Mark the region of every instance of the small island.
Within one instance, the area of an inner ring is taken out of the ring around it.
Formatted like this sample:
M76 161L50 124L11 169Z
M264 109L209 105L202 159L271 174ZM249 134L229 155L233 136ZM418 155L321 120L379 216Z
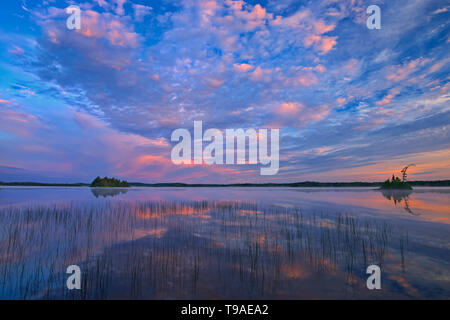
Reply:
M98 175L93 181L90 185L90 187L129 187L129 183L128 182L124 180L122 181L118 179L114 178L107 178L109 177L100 178Z
M381 186L380 189L385 190L393 190L391 189L400 190L412 190L413 188L405 181L403 181L393 175L391 180L387 179Z

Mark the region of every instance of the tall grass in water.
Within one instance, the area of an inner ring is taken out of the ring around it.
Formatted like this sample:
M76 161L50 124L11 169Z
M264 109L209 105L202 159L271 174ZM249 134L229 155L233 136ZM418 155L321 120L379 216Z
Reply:
M365 268L371 264L384 265L387 254L398 254L404 267L407 239L402 234L394 233L392 227L383 221L365 219L345 214L331 213L326 215L304 214L299 208L262 207L250 202L166 201L146 202L107 201L94 202L0 208L0 298L19 298L23 299L44 298L83 299L122 298L292 298L305 297L302 288L309 287L308 295L313 297L326 295L330 285L357 290L365 284ZM82 270L82 290L68 290L65 285L68 275L64 272L70 264L78 264Z

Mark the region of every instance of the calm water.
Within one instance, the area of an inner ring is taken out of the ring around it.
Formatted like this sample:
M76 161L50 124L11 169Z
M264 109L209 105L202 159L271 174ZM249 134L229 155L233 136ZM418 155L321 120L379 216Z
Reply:
M361 188L318 189L268 188L143 188L118 189L5 187L0 189L0 299L101 299L105 298L136 299L269 299L338 298L351 299L368 298L409 299L413 298L450 299L450 188L417 188L412 192L383 193L376 190ZM66 267L73 264L79 265L82 271L82 290L68 290L66 286ZM382 290L367 290L365 269L372 264L380 265Z

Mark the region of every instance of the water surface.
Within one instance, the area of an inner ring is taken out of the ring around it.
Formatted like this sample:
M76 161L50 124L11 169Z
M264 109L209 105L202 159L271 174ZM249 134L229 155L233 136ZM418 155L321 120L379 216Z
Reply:
M417 188L412 192L382 192L368 188L135 188L124 189L37 187L5 187L0 189L0 299L102 299L106 298L135 299L300 299L340 298L349 299L367 298L408 299L413 298L450 299L450 188ZM372 264L380 265L382 272L382 290L368 290L366 286L366 267ZM68 276L65 271L70 264L80 265L82 272L82 290L67 290L65 283Z

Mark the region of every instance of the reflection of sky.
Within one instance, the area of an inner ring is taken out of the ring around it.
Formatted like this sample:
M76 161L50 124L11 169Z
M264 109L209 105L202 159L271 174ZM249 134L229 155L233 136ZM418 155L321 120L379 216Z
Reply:
M323 181L385 180L407 163L417 164L410 172L411 179L420 180L449 178L449 109L449 8L442 0L401 0L377 1L381 8L382 30L368 30L366 26L366 7L372 3L365 0L321 1L261 1L225 0L172 1L163 0L139 1L135 0L83 1L81 30L69 31L65 25L67 0L37 1L0 1L0 181L88 182L98 175L112 175L132 181L157 182L250 182L316 180ZM174 166L170 160L170 134L176 128L192 128L194 120L203 120L205 128L281 128L280 173L274 177L261 177L254 166Z
M450 188L422 188L418 187L406 199L409 207L414 214L410 214L405 208L405 198L401 195L401 201L396 203L384 196L381 192L368 188L279 188L131 188L125 193L112 189L101 191L110 198L115 200L144 201L175 200L199 201L203 200L216 201L252 201L268 205L273 205L287 207L298 207L310 212L315 210L324 211L328 210L354 213L358 214L365 213L392 215L399 218L430 221L450 224ZM94 198L90 188L59 188L5 187L0 192L0 206L24 203L45 203L84 200L93 202ZM99 196L97 201L102 201L103 196Z
M422 297L445 298L450 294L448 256L450 239L448 221L437 221L440 206L420 208L422 215L411 215L376 191L367 189L321 189L229 188L132 188L126 193L112 192L110 197L96 197L89 188L8 188L0 190L0 274L4 274L4 285L0 290L0 297L20 297L24 287L29 288L28 297L68 297L60 285L65 283L63 269L70 264L81 264L87 278L83 292L91 297L110 292L118 298L140 296L155 298L177 297L182 298L250 298L258 297L275 298L376 297L393 298ZM375 296L365 288L365 266L383 261L383 292ZM448 189L441 189L436 192L417 191L424 201L429 194L432 201L446 205ZM135 293L134 288L146 289ZM49 281L48 275L56 272ZM282 196L282 205L277 204ZM51 291L44 289L49 284Z

